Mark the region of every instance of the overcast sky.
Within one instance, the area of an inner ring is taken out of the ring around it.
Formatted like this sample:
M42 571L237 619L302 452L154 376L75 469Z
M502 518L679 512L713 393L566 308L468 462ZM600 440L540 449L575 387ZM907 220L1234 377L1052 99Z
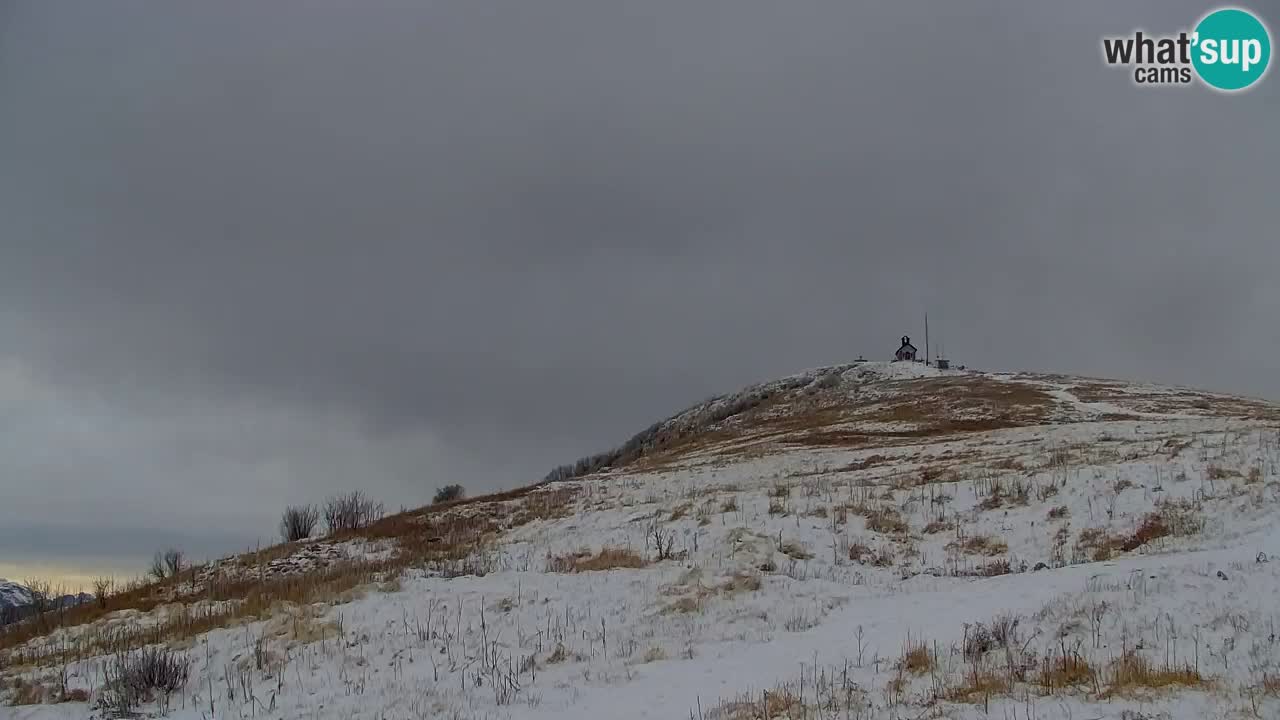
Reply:
M1140 88L1101 60L1101 35L1185 30L1209 7L1194 3L894 3L662 0L339 2L0 2L0 572L139 572L154 549L173 543L202 558L271 538L281 506L359 488L395 507L426 503L435 487L458 481L473 493L522 484L710 394L811 366L891 355L901 334L919 335L927 308L933 337L955 361L983 368L1066 371L1180 383L1280 399L1279 80L1274 71L1252 92L1228 97L1200 87ZM1280 2L1254 3L1276 34Z

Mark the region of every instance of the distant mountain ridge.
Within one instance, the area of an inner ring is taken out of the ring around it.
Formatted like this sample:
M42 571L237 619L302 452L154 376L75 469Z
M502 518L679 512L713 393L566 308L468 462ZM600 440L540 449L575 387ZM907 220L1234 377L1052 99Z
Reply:
M34 612L38 595L28 587L13 581L0 578L0 625L5 625L21 620ZM73 595L69 594L52 598L48 604L50 608L62 607L79 604L91 600L94 596L88 593L81 593Z
M0 612L6 608L18 607L31 604L34 600L31 591L26 587L15 582L0 578Z

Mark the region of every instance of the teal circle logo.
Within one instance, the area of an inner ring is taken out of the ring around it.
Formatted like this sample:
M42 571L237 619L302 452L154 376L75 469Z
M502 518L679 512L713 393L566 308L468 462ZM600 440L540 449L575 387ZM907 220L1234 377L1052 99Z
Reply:
M1193 36L1192 62L1200 78L1211 87L1225 91L1235 91L1245 89L1257 82L1266 73L1271 53L1271 40L1266 26L1254 15L1241 9L1227 8L1217 10L1205 16L1196 27Z

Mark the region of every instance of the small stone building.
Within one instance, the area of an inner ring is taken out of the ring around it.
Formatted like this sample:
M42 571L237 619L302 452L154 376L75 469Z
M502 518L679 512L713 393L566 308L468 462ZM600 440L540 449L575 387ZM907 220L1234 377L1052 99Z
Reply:
M895 361L915 361L917 354L917 348L911 344L908 336L903 336L901 340L901 347L895 352Z

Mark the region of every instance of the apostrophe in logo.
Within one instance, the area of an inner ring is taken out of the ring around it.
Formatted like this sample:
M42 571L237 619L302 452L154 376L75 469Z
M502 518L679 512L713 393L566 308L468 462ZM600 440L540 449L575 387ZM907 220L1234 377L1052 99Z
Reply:
M1271 49L1270 36L1264 24L1252 14L1240 9L1228 8L1213 11L1201 20L1192 36L1192 60L1197 73L1205 83L1219 90L1230 91L1242 90L1254 84L1264 75L1269 64Z
M1133 66L1133 82L1139 85L1189 85L1198 76L1203 83L1215 89L1228 92L1243 90L1254 85L1266 74L1271 54L1271 39L1265 24L1254 14L1238 8L1219 8L1205 15L1191 32L1183 31L1173 35L1149 35L1140 30L1128 36L1102 38L1103 54L1106 64Z

